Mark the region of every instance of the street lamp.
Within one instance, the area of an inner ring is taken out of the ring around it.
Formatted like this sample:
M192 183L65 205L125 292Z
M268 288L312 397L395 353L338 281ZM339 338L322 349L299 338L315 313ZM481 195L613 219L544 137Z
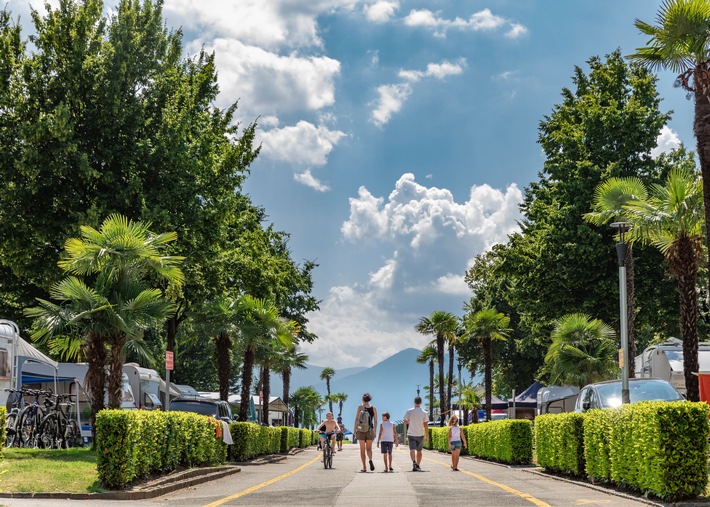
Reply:
M628 330L627 304L626 275L626 260L628 253L628 245L624 240L624 234L630 231L631 224L627 222L613 222L610 227L617 229L620 239L616 246L619 270L620 315L621 352L620 363L622 370L622 404L630 404L629 391Z
M417 384L417 397L421 396L420 395L420 384Z
M459 354L457 366L458 370L458 391L459 396L458 411L457 415L461 416L462 390L462 382L461 373L463 362L461 357ZM461 423L463 425L468 421L465 421Z

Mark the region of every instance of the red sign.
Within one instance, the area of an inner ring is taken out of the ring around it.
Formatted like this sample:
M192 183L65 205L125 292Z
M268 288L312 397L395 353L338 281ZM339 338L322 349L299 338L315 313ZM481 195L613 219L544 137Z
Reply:
M166 351L165 358L165 366L166 370L171 370L171 372L174 368L173 360L174 354L172 351Z

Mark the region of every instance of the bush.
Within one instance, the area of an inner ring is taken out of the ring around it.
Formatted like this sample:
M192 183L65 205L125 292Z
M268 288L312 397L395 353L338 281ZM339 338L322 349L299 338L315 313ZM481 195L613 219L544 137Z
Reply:
M535 421L535 445L537 453L537 464L547 470L574 475L581 475L585 472L584 463L584 415L580 413L564 413L560 414L546 414L538 416Z
M618 416L618 411L614 410L591 410L585 413L583 425L585 470L588 476L594 481L609 482L611 479L610 449L609 438L611 427L614 423L614 419Z
M501 420L465 426L462 430L466 432L469 454L485 459L512 464L528 464L532 462L532 423L527 420Z

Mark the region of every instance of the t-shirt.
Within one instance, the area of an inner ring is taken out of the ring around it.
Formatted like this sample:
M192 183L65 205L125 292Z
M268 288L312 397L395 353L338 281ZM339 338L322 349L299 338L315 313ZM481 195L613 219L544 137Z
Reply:
M451 438L451 442L460 441L461 441L461 432L460 434L461 428L458 426L452 426L451 428L450 426Z
M408 430L407 434L410 436L417 437L424 436L424 424L428 422L428 414L420 407L413 407L408 410L403 419L408 422Z
M380 440L383 442L394 442L394 433L395 425L390 421L382 421L382 431L380 435Z

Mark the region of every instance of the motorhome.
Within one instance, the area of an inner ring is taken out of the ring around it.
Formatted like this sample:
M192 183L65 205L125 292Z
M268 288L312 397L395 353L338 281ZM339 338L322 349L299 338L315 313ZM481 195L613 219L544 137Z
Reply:
M682 341L676 338L670 338L665 342L647 347L642 353L635 358L635 377L640 378L658 378L666 380L677 390L683 394L686 394L683 357ZM710 372L710 342L700 342L698 348L699 372Z
M136 402L137 408L149 410L161 409L165 408L168 392L171 399L180 396L183 394L172 382L169 387L156 371L152 369L142 367L136 363L126 363L123 367L123 371L128 377Z

